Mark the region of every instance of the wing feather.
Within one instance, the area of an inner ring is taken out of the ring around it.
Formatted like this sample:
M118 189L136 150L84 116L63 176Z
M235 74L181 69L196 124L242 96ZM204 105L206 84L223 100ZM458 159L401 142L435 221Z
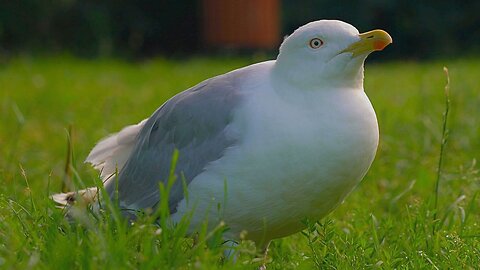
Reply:
M118 170L121 170L124 166L132 151L136 141L137 136L147 119L146 119L135 125L131 125L124 128L119 132L111 135L101 140L92 150L86 159L85 162L92 164L94 168L100 171L102 180L106 180Z
M160 201L159 188L159 182L167 182L174 149L178 149L179 153L176 168L177 177L183 174L187 184L211 162L221 158L227 148L235 144L238 139L229 132L228 128L234 116L235 108L242 102L243 91L237 84L234 75L228 73L205 81L175 96L162 105L144 124L137 137L131 154L120 172L118 179L118 193L120 206L132 209L138 209L154 207ZM181 181L175 181L170 194L169 203L170 211L174 212L177 204L183 197L183 190ZM109 183L105 186L107 191L111 196L115 191L115 184Z

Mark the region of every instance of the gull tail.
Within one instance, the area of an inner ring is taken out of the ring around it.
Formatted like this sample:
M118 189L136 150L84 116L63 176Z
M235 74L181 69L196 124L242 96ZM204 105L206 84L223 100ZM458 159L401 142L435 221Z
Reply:
M94 168L100 171L101 180L107 181L112 175L121 170L127 161L135 145L136 139L137 136L147 120L146 119L135 125L131 125L124 128L119 132L102 139L91 151L85 161L87 163L91 163Z
M129 157L135 145L137 136L147 120L146 119L135 125L131 125L124 128L119 132L102 139L92 150L84 162L91 163L95 169L99 170L101 178L104 182L104 186L109 179L114 179L113 175L122 169ZM87 205L99 205L99 191L97 187L91 187L85 189L71 192L55 194L50 197L53 201L57 203L59 208L67 208L70 210L74 204Z

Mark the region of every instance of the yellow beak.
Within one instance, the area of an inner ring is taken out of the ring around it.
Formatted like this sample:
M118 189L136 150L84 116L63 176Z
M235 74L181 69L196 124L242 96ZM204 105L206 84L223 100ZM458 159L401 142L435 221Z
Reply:
M390 35L386 31L380 30L373 30L365 33L359 34L360 40L352 44L348 47L339 53L351 52L353 57L375 51L380 51L382 50L393 41Z

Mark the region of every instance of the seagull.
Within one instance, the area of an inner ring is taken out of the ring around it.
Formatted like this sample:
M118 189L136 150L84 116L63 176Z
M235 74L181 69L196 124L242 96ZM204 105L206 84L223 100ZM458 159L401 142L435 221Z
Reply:
M378 146L379 132L375 112L363 88L365 59L371 52L382 50L393 41L389 34L381 29L360 34L351 24L336 20L318 20L300 27L282 42L276 59L247 66L206 80L172 97L162 105L148 118L100 141L86 158L100 173L107 194L116 200L126 216L134 215L135 211L155 210L161 202L160 183L167 185L173 161L176 180L171 186L168 201L171 222L179 222L186 214L190 216L190 232L194 234L207 219L212 227L223 221L229 229L224 234L225 239L249 239L266 246L274 239L288 236L305 229L304 219L319 220L337 207L364 177L372 163ZM98 200L95 187L78 192L52 195L55 201L64 205L72 204L78 194L92 200Z

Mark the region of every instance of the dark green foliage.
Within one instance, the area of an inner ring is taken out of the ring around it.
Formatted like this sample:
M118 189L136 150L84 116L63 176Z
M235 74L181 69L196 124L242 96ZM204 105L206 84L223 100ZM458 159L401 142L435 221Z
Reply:
M82 56L103 56L117 54L128 56L144 56L163 51L175 52L190 51L197 48L199 35L197 7L199 1L182 1L166 0L156 1L142 0L138 1L128 0L108 0L104 1L86 0L66 0L62 1L44 0L22 0L18 1L0 0L0 49L8 51L36 50L45 51L62 51L67 50Z
M87 0L21 0L17 1L0 0L0 53L31 51L69 51L82 56L101 56L118 55L132 57L141 57L162 53L195 53L201 49L201 1L189 0L178 1L170 0L107 0L103 1ZM281 0L282 34L286 35L306 22L327 18L344 20L354 25L361 31L379 28L387 30L394 38L394 45L386 51L388 58L433 58L441 56L454 56L478 53L480 49L480 17L478 13L480 1L386 1L370 0L366 1L308 0L299 1L289 0Z

